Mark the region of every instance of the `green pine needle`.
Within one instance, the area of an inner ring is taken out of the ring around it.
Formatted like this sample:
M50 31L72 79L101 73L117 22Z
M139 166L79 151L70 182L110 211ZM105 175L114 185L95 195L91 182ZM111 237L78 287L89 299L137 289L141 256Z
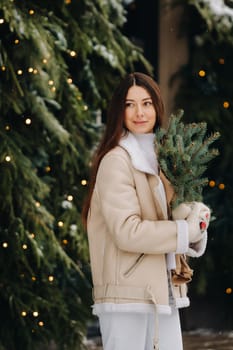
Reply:
M185 124L181 120L184 114L183 110L179 110L176 114L171 114L170 123L167 130L161 128L156 135L156 148L161 169L174 187L175 195L172 205L174 207L183 202L197 201L201 201L203 189L208 183L208 179L204 175L210 161L216 157L219 153L217 149L209 147L221 136L217 131L207 136L207 126L206 122Z

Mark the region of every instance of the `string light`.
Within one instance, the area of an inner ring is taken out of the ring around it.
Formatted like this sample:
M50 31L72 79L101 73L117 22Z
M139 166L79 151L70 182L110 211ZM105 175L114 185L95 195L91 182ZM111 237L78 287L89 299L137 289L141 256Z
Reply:
M30 236L33 240L35 238L35 234L33 233L31 233Z
M77 53L73 50L72 49L69 53L71 57L76 57Z
M34 69L31 67L29 67L28 70L29 73L33 73Z
M45 58L41 61L45 64L47 64L47 59Z
M8 248L8 243L7 242L3 242L2 245L3 248Z
M26 317L27 316L27 312L26 311L22 311L21 314L22 317Z
M34 276L32 276L31 279L34 283L36 281L36 277Z
M44 326L44 322L43 321L39 321L38 324L39 326L43 327Z
M58 225L57 223L58 227L63 227L64 225L64 223L62 221L58 221Z
M206 73L204 70L200 70L198 74L200 77L205 77Z
M50 166L46 166L45 169L46 174L47 173L51 172L51 167Z
M27 250L28 248L27 244L23 244L22 247L24 250Z
M82 181L81 179L81 185L86 186L87 184L87 180L83 179Z
M33 72L33 74L36 74L34 75L38 74L38 70L36 69L34 69Z
M220 190L224 190L225 188L225 184L221 183L220 183L218 187Z
M65 246L66 245L68 244L68 240L67 239L63 239L62 242Z
M231 294L232 292L232 288L228 287L228 289L227 287L225 291L226 293L227 294Z
M41 205L40 202L37 201L35 204L37 208L38 206L38 209Z
M231 104L227 101L224 101L223 103L223 107L226 109L228 109L230 105Z
M34 15L35 13L36 12L32 9L31 9L28 11L30 15Z
M0 18L0 24L3 24L4 23L4 19L2 18Z
M9 131L11 129L10 126L11 125L6 125L5 128L6 131Z
M52 86L54 83L54 81L53 80L49 80L48 83L48 85Z
M8 154L5 158L6 163L7 162L10 162L11 160L11 158Z
M223 65L224 63L225 65L225 59L223 58L219 58L219 64Z
M72 201L73 200L73 196L72 195L68 195L67 198L68 201Z
M18 45L20 41L18 40L20 39L15 39L14 43L17 45L17 43Z
M213 188L213 186L214 188L216 184L214 180L210 180L209 182L209 186Z
M88 106L86 105L84 105L83 108L84 111L87 111L88 110Z
M73 84L71 83L73 82L71 78L68 78L67 81L69 84Z
M23 73L23 72L20 68L18 71L17 69L17 74L20 75L24 74Z
M51 282L55 281L54 280L54 276L50 275L49 277L48 275L48 280Z
M4 66L1 66L1 69L3 72L6 71L6 66L2 65Z
M26 125L30 125L32 121L31 120L30 118L26 118L25 123Z
M38 317L39 316L39 312L37 311L35 311L31 314L35 317Z

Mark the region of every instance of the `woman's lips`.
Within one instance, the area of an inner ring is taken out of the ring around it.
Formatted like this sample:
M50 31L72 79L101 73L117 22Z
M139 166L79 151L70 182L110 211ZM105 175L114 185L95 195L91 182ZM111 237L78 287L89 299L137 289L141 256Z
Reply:
M134 124L138 125L142 125L148 123L145 121L135 121Z

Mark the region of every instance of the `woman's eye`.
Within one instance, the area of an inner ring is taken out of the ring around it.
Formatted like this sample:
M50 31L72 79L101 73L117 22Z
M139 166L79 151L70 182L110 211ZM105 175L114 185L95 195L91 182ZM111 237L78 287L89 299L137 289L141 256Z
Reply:
M152 104L152 102L151 101L147 101L143 104L146 106L151 106Z
M131 102L126 102L125 105L125 107L133 107L133 103Z

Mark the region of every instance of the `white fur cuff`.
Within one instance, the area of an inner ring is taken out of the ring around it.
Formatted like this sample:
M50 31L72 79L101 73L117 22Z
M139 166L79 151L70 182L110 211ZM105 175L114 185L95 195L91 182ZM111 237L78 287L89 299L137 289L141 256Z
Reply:
M187 255L194 258L197 258L203 255L206 249L207 243L207 231L204 231L203 235L201 240L195 243L190 244L190 246L188 250Z

